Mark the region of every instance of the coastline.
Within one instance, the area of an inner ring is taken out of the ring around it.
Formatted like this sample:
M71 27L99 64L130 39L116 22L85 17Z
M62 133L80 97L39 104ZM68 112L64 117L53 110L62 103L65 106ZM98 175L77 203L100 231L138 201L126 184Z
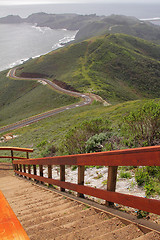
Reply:
M33 29L34 27L36 31L42 33L43 36L46 32L47 31L64 31L66 33L63 38L61 38L51 46L49 51L45 51L41 53L33 55L32 57L28 56L29 57L24 57L22 56L21 58L17 59L11 63L5 64L5 66L1 68L0 67L0 72L4 71L19 65L23 64L29 60L34 59L47 54L59 48L65 47L64 46L68 43L74 41L76 36L78 32L78 30L76 31L70 31L66 29L54 29L47 27L41 27L37 25L33 24L35 25L27 24L30 25ZM71 33L67 35L67 31L69 32L73 32L73 34L71 34Z

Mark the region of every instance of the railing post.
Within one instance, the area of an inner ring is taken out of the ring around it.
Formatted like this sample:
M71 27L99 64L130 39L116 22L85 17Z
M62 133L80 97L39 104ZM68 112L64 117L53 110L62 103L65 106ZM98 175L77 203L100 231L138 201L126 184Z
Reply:
M28 173L31 174L31 165L28 165ZM30 153L26 152L26 158L29 159L29 154ZM30 176L29 179L30 180L31 180Z
M14 157L13 159L14 156L13 153L13 150L11 150L12 163L13 164Z
M85 166L78 166L78 185L84 185L84 178ZM83 198L84 198L84 194L80 193L78 193L77 196Z
M50 165L48 165L48 178L51 179L52 179L52 166ZM52 185L51 184L47 185L51 187Z
M29 152L26 152L26 158L29 159Z
M109 166L108 169L108 176L107 187L107 191L110 191L115 192L116 188L117 173L118 167L116 166ZM115 203L106 201L106 206L113 206L114 204Z
M36 165L33 165L34 176L35 175L37 175L37 172ZM35 178L34 181L37 181Z
M25 164L23 165L24 173L26 173L26 165ZM26 178L26 176L23 177Z
M14 171L18 169L15 168L17 168L15 164L13 164L14 157L13 152L13 150L11 150L12 163L13 169ZM16 173L15 174L16 176Z
M39 168L40 176L43 177L43 165L39 165ZM39 182L42 184L43 184L43 181Z
M65 183L65 165L60 165L60 181L64 181ZM60 190L60 191L64 192L65 190L66 189L61 187Z
M22 164L19 164L20 172L22 172ZM21 173L20 176L22 177Z

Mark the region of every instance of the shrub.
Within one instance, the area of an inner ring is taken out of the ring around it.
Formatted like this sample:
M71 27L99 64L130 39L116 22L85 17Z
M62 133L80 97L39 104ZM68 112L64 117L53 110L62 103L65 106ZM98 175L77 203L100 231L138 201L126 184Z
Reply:
M131 138L131 142L133 141L135 146L137 145L144 146L155 145L155 141L160 138L159 137L160 123L160 102L150 101L135 111L134 112L130 112L127 116L125 116L123 120L125 132L127 129L128 134Z
M160 167L148 167L148 166L146 167L139 168L136 170L135 177L136 181L139 186L144 185L144 189L145 189L146 196L154 195L156 194L160 195Z
M90 137L91 137L104 131L108 131L109 129L108 124L109 126L109 122L108 121L104 121L100 118L96 119L94 119L90 121L85 121L80 125L79 125L74 128L73 128L66 134L63 146L61 146L62 151L66 154L74 154L85 153L86 151L86 143Z
M107 139L108 135L107 133L99 133L101 134L97 134L89 138L88 141L87 141L85 146L87 154L88 153L95 152L99 152L101 151L103 147L102 143Z
M132 177L131 173L129 172L121 171L120 174L120 178L122 178L131 179Z

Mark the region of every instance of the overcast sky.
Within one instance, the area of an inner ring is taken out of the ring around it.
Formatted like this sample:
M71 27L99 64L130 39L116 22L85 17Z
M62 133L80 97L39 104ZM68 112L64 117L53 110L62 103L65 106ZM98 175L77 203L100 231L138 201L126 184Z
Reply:
M32 4L45 3L43 4L52 3L84 3L153 3L159 3L159 0L45 0L47 1L43 0L0 0L0 5L5 5L22 4Z

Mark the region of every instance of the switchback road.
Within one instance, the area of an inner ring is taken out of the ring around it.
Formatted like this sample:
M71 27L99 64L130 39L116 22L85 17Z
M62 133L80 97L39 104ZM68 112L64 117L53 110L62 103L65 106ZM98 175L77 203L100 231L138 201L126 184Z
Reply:
M81 101L78 103L73 104L56 109L51 110L28 118L6 126L0 128L0 133L1 133L13 130L19 128L20 128L33 123L52 116L65 111L78 107L80 107L91 104L91 103L93 100L93 98L85 94L80 93L64 89L60 87L54 83L47 79L41 78L27 78L17 77L16 74L16 69L18 68L13 68L7 73L7 77L8 77L19 80L33 80L40 81L46 84L47 84L55 90L60 92L66 94L76 97L81 98Z

